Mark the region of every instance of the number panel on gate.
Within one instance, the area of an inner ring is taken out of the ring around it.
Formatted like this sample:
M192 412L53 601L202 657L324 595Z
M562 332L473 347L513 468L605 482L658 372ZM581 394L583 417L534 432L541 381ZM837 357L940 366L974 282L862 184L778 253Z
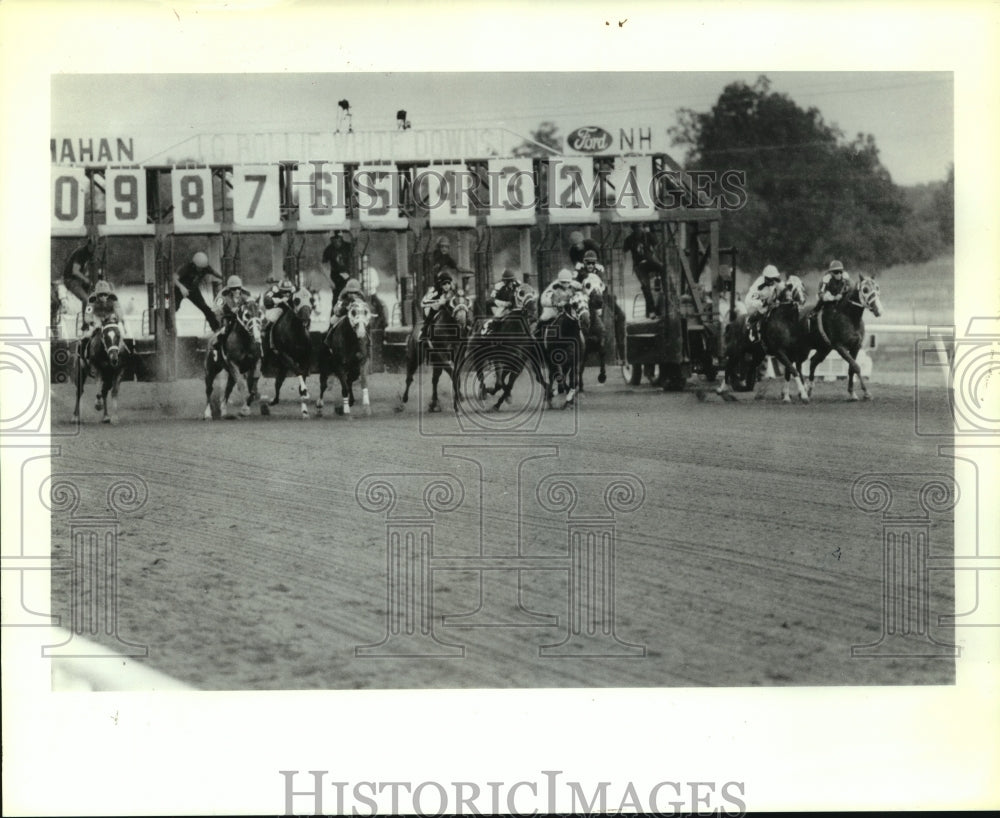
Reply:
M173 209L174 232L180 234L198 234L219 232L220 226L215 220L215 209L212 171L207 168L175 170L171 173L171 190Z
M150 235L155 233L155 226L149 222L147 217L146 172L142 169L108 169L104 175L105 223L98 228L101 235Z
M405 229L408 225L408 220L399 213L401 198L401 180L399 170L394 166L361 166L355 171L354 178L361 226L386 229Z
M305 231L347 230L350 226L347 208L346 170L343 164L330 162L312 162L299 164L292 174L292 203L298 206L297 229Z
M489 196L490 207L487 217L487 223L491 226L529 226L535 223L536 196L532 159L492 159L488 160Z
M51 235L55 237L72 237L85 236L87 232L85 216L89 199L90 183L83 168L59 168L53 167L51 175L52 184Z
M596 223L598 219L594 209L597 189L592 159L584 158L579 160L561 158L548 160L549 210L550 222L554 224L581 223Z
M283 230L280 214L280 202L279 165L235 166L232 173L233 230L245 232L251 231L278 232Z

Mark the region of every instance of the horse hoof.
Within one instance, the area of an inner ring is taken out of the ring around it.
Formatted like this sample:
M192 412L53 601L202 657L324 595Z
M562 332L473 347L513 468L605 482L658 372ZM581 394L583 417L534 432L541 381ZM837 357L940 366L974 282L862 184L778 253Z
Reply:
M849 400L855 402L860 400L859 396L855 393L849 393Z
M600 373L597 378L598 382L602 384L606 382L607 377L605 373Z
M270 411L269 407L267 403L262 401L260 404L260 411L261 415L266 416L270 415Z
M239 411L239 415L243 417L247 417L251 414L251 410L249 405L244 405Z
M79 416L76 414L74 414L71 419L73 423L79 423Z
M436 404L429 404L428 411L432 413L437 413L441 412L441 407Z
M210 406L207 406L202 415L202 420L212 420L213 416L212 415L212 411Z
M401 403L394 406L394 412L397 413L403 413L405 406Z
M805 404L809 404L810 403L810 399L808 395L801 395L800 398L801 403Z
M720 394L724 401L731 402L739 402L739 400L736 396L729 392L721 392Z
M277 397L276 397L268 402L270 406L274 406L278 405L279 401Z
M102 418L101 423L108 424L112 423L111 422L111 418L107 416L106 416Z
M868 393L866 391L863 395L863 400L868 401L872 400L872 396Z
M340 416L344 414L344 410L342 406L337 406L334 411L336 415Z

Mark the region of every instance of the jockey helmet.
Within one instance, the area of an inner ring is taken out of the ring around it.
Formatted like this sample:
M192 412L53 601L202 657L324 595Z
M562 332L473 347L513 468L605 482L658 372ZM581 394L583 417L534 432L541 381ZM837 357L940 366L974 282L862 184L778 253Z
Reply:
M576 245L581 244L584 240L583 234L578 231L574 231L570 233L569 237L571 245Z
M272 273L267 278L265 281L265 284L272 285L279 283L279 279Z
M192 259L195 266L199 268L206 268L208 265L208 259L207 255L203 252L200 251L195 253Z
M286 292L292 292L295 290L295 286L292 281L287 278L284 278L279 285L279 290Z
M442 236L437 240L436 245L439 248L450 248L450 240L446 237Z
M93 295L108 294L113 291L109 282L101 278L96 284L93 291Z
M438 273L435 279L435 284L440 287L442 287L446 284L453 284L454 280L451 274L445 271L443 271Z
M780 274L776 266L769 264L763 269L763 276L765 280L780 280Z
M592 250L589 250L584 254L583 259L584 263L593 262L596 264L598 259L596 252Z
M838 260L834 260L830 262L827 272L837 272L844 273L844 267L842 263Z
M360 284L356 278L350 278L346 283L340 295L351 293L360 293L362 292Z
M559 271L556 281L559 282L571 282L575 280L573 272L566 268Z
M501 281L515 281L516 277L514 273L509 269L505 269L501 277Z
M244 289L242 281L240 277L236 275L231 275L227 280L226 285L222 292L226 292L234 290L242 290Z

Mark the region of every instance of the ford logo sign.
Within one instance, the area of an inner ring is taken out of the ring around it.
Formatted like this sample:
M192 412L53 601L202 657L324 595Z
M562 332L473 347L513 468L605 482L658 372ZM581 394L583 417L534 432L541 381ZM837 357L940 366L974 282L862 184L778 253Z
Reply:
M613 137L608 131L596 126L585 126L574 130L567 138L567 144L571 150L586 153L597 153L608 150L612 144Z

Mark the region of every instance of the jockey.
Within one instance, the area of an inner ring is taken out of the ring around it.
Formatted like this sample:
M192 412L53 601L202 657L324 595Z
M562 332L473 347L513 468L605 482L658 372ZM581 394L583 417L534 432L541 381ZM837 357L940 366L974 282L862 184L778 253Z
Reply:
M783 288L780 273L774 265L769 264L764 269L761 276L752 284L746 296L745 303L747 310L747 327L750 340L757 340L760 322L769 309L775 304Z
M118 323L122 332L122 336L126 338L126 327L120 303L109 282L103 279L98 281L88 299L88 304L94 320L95 327L87 327L91 331L85 335L79 350L81 358L87 359L92 341L104 324L114 321Z
M543 309L538 324L542 325L551 322L556 316L558 311L574 291L582 291L582 286L575 278L571 270L564 268L559 273L557 277L545 290L540 297L539 302Z
M445 270L437 273L434 285L430 287L421 302L421 306L425 320L421 328L420 341L425 339L430 326L436 319L441 309L450 297L456 294L453 276Z
M499 317L506 314L515 307L516 297L519 286L515 274L509 269L505 269L499 281L495 284L486 300L486 306L490 308L495 316Z
M589 250L584 253L582 262L576 265L576 279L588 294L595 290L598 294L603 295L606 287L601 276L605 271L604 266L598 262L597 252ZM598 317L601 311L597 310Z
M826 273L823 277L819 286L817 303L812 311L812 315L817 314L827 303L838 301L846 295L852 284L850 277L845 271L842 263L837 260L832 260Z
M269 324L275 323L282 313L283 308L285 308L296 291L294 283L286 277L278 284L273 284L262 296L263 305L265 309L264 320Z
M349 278L344 286L338 299L334 304L331 314L332 322L332 328L335 328L343 319L351 303L356 300L364 302L364 296L360 284L356 278Z
M215 303L215 314L221 325L215 336L219 343L219 348L224 348L224 340L233 327L237 317L237 311L240 305L247 302L251 298L251 294L243 285L240 276L233 275L228 278L225 286L220 292Z

